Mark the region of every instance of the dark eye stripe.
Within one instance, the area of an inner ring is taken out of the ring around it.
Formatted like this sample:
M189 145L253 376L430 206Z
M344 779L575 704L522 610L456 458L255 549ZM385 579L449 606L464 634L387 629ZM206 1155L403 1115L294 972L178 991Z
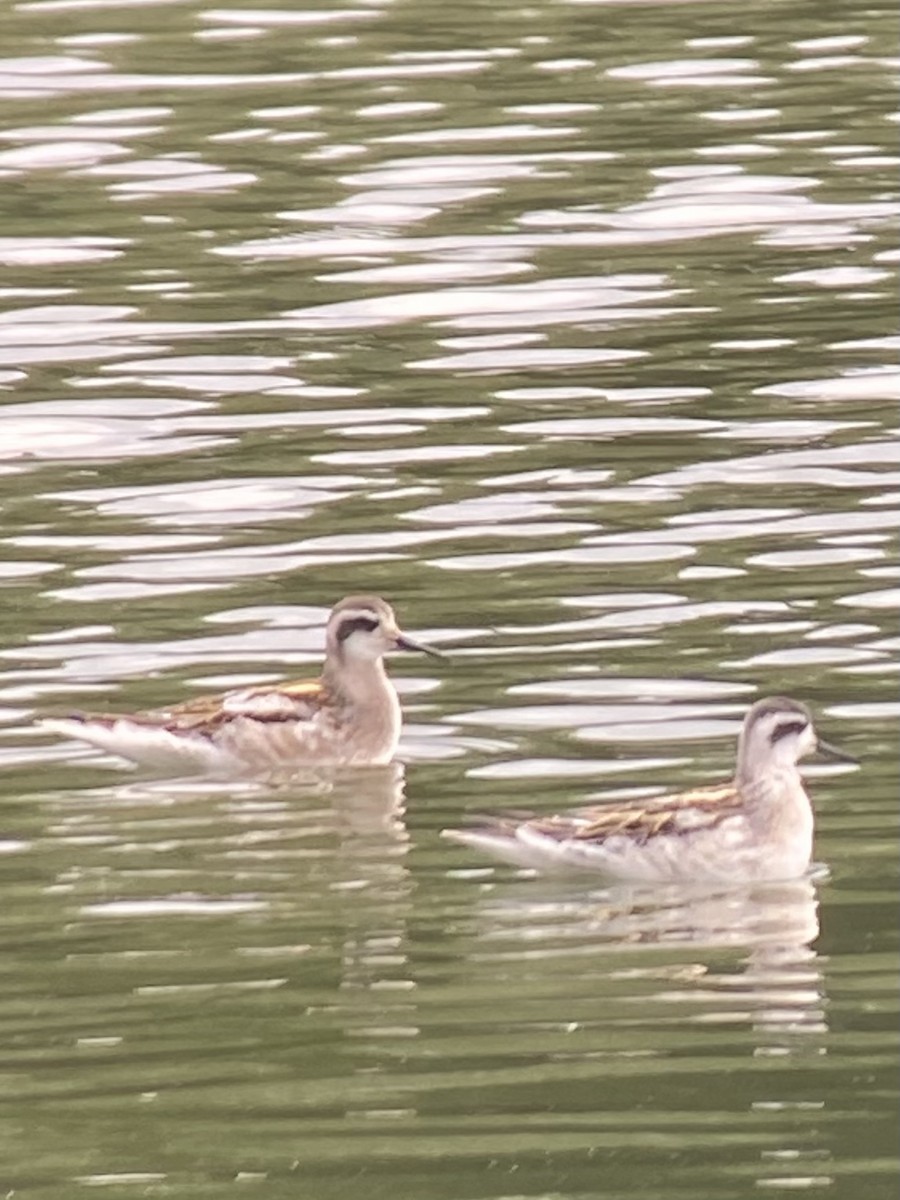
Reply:
M770 736L770 743L773 745L786 736L793 734L799 736L808 726L807 721L795 721L783 723L775 727Z
M354 633L359 631L372 632L378 628L379 622L376 618L372 617L357 616L346 619L339 626L337 632L337 643L342 643Z

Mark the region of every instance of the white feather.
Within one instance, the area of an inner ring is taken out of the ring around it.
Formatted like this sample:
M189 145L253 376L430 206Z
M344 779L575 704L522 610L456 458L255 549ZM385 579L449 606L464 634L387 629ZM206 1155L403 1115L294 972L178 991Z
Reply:
M475 830L448 829L441 830L441 835L448 840L471 846L485 851L515 866L523 868L546 868L545 858L532 852L516 838L499 833Z
M230 754L203 738L182 733L176 735L163 728L150 727L124 718L116 720L111 726L102 723L61 718L45 718L40 723L41 728L93 746L103 751L120 756L140 765L157 769L212 773L239 771L241 764Z

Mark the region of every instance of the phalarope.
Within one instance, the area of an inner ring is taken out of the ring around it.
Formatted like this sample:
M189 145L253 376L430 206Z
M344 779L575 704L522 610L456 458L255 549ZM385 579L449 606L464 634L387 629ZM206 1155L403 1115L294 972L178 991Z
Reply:
M400 632L393 610L383 599L373 596L349 596L333 607L326 628L326 654L320 679L246 687L215 696L195 698L168 708L132 713L74 713L65 718L45 718L43 727L144 765L217 773L326 765L376 765L388 763L396 752L402 722L398 696L385 670L382 655L393 650L420 651L440 657L440 652Z
M446 829L442 836L476 847L516 865L541 869L578 868L598 871L609 877L640 882L746 881L786 879L802 876L810 866L814 825L812 808L797 765L802 757L817 750L837 760L857 761L818 738L807 707L791 699L776 697L757 701L747 713L739 736L735 777L730 782L624 804L583 808L566 815L485 817L474 829Z

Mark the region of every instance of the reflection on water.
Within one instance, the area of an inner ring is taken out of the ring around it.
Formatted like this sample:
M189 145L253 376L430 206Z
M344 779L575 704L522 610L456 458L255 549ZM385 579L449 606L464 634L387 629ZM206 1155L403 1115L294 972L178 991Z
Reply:
M622 950L634 951L634 966L612 969L611 978L656 981L669 978L685 983L683 990L670 989L643 995L647 1003L681 1005L688 1011L679 1019L708 1024L747 1022L762 1035L825 1032L823 977L813 944L819 934L818 899L813 881L805 879L718 891L673 886L655 889L615 887L585 894L584 888L548 888L533 880L525 893L522 884L508 886L513 895L491 894L478 908L478 939L486 945L476 956L526 962L530 971L537 960L578 957L580 974L607 954L622 962ZM643 951L663 947L678 949L691 947L698 958L661 968L658 962L644 969L639 963ZM713 956L726 947L745 954L737 971L719 972L712 967Z
M759 1189L825 1188L868 1200L895 1198L896 568L896 135L887 51L895 20L889 8L575 3L299 7L22 0L5 14L0 80L0 268L0 838L4 960L0 1140L4 1190L54 1200L100 1185L111 1196L219 1197L237 1182L280 1196L404 1195L423 1200L596 1196L741 1200ZM816 778L817 851L832 880L712 896L607 892L449 869L456 859L436 833L472 808L558 811L600 798L701 783L729 772L736 719L755 695L785 693L804 699L863 768ZM247 784L155 783L45 738L31 725L36 713L73 707L138 709L315 669L326 608L348 592L382 593L451 654L438 679L398 661L407 774L314 775Z

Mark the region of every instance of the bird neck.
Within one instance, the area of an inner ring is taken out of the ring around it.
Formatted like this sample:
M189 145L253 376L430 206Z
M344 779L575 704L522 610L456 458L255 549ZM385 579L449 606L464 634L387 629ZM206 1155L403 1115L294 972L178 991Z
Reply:
M323 684L332 701L332 718L344 732L347 761L353 761L353 753L361 755L361 761L383 763L393 758L399 741L402 721L401 707L396 691L385 670L382 660L350 660L336 658L326 661L323 670Z
M801 776L795 761L787 759L753 759L748 755L740 755L738 759L735 782L747 805L752 808L757 807L780 806L786 797L798 792L805 795Z
M796 764L786 762L772 766L771 762L766 769L739 773L735 779L748 819L765 837L799 837L811 841L813 820L812 809L802 778Z
M337 699L358 706L396 703L396 692L385 670L382 659L347 658L339 652L326 657L322 677L327 691Z

